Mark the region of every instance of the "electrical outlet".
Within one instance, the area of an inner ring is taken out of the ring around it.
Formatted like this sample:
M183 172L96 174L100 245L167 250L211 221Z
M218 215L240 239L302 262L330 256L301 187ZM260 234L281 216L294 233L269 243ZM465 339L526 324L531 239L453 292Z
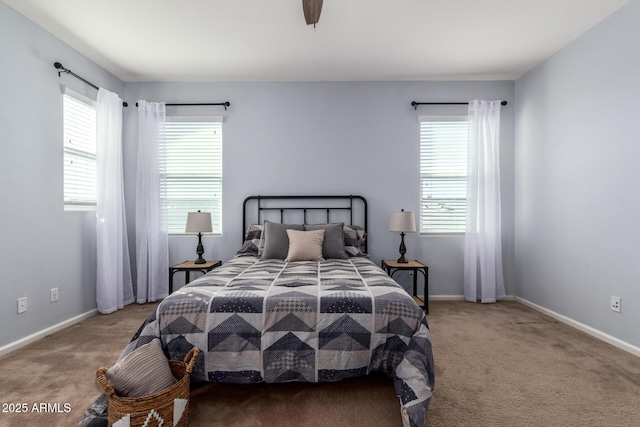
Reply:
M18 314L23 313L27 311L27 297L23 297L23 298L18 299L17 310Z
M616 296L611 296L611 310L617 312L621 312L621 298Z
M58 288L52 288L50 291L50 302L54 302L58 300Z

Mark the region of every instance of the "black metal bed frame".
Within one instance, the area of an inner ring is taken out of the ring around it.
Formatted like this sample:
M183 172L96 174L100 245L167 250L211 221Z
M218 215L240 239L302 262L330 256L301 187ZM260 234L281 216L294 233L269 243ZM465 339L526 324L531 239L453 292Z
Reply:
M307 222L307 215L308 211L326 211L326 222L329 223L332 211L349 211L350 225L359 225L368 233L368 206L367 201L363 196L357 195L295 195L273 196L264 196L256 195L247 197L243 203L243 218L242 241L244 243L245 233L249 224L247 223L249 208L253 205L254 212L257 212L257 223L262 224L263 211L280 211L280 223L284 222L285 216L285 212L292 211L302 211L304 224ZM362 215L362 223L354 222L354 211L358 207L354 206L354 201L361 201ZM332 200L335 204L320 207L312 204L313 201L328 201ZM286 201L297 200L301 201L301 206L293 205L285 205ZM364 244L364 251L367 252L369 238L367 238ZM269 201L267 207L262 201Z

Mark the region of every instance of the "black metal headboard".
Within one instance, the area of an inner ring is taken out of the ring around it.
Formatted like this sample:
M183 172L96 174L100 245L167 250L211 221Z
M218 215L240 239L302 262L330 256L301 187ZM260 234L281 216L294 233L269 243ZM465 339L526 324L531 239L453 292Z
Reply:
M362 196L356 195L301 195L279 196L263 196L257 195L247 197L243 203L243 226L242 233L243 243L248 225L253 224L262 224L265 219L282 223L286 221L301 223L306 223L310 220L318 222L319 215L325 223L341 221L349 225L358 225L368 232L368 207L366 199ZM290 220L288 215L297 215L297 220ZM363 250L367 253L367 239Z

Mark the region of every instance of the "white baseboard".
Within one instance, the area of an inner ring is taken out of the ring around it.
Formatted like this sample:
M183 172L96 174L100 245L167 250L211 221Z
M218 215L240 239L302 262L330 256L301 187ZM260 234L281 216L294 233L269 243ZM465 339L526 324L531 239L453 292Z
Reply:
M464 296L462 295L429 295L429 301L457 301L464 300Z
M640 347L635 346L605 333L589 326L536 304L521 297L515 297L515 300L533 309L549 316L559 321L577 329L605 342L630 353L640 357Z
M464 295L430 295L429 297L429 301L460 301L465 300L465 299ZM501 301L515 301L516 297L512 295L508 295L501 299Z
M80 322L97 314L97 309L92 310L87 312L66 320L62 322L37 332L21 339L0 347L0 356L9 353L27 345L55 332L59 331Z

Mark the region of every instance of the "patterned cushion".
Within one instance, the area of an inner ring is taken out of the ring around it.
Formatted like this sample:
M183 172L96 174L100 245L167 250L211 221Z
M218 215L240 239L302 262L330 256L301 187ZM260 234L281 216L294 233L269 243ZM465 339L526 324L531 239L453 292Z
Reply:
M241 249L236 252L235 256L261 256L263 251L264 246L263 231L265 226L255 224L250 226L247 230L245 234L245 240L243 245Z
M322 255L323 253L323 243L325 232L323 229L307 231L300 231L289 229L286 230L289 241L289 248L287 257L285 260L286 262L301 261L323 261Z
M347 254L351 257L369 257L369 255L361 251L361 247L364 245L366 237L366 232L360 227L351 225L349 226L344 226L343 230L344 232L345 250Z
M262 259L279 259L281 260L287 257L289 246L289 242L287 234L288 229L298 230L303 231L305 227L301 224L288 224L274 223L269 221L265 221L264 226L264 249L262 255Z
M167 359L164 354L159 339L154 339L148 343L141 346L108 369L105 374L110 384L115 390L117 395L121 397L135 397L148 396L157 393L174 384L177 380L173 375Z
M344 223L335 223L333 224L305 224L304 227L306 231L313 230L317 230L321 229L325 231L322 252L322 256L326 259L346 259L349 257L345 249L344 231L343 230Z

